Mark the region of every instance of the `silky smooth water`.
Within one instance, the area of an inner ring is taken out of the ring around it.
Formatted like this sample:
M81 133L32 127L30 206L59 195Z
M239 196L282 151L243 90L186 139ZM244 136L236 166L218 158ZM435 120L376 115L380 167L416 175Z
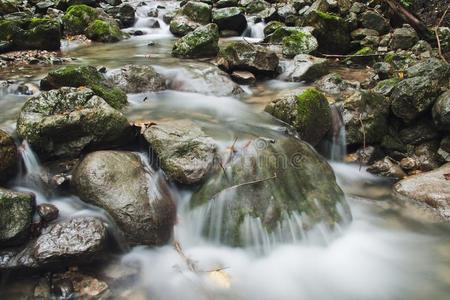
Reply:
M336 162L342 155L345 134L341 131L332 144L330 159L339 184L345 192L354 218L350 224L334 232L327 232L318 227L305 238L305 233L298 232L298 237L287 242L273 241L261 242L268 247L263 253L247 248L231 248L203 239L197 228L202 218L188 209L191 191L172 187L172 192L177 200L178 219L173 238L182 248L182 254L171 245L159 248L137 247L127 250L121 258L123 265L139 265L141 273L131 289L138 290L148 299L256 299L325 299L354 300L367 299L447 299L450 294L450 227L443 225L433 224L420 217L420 212L404 208L389 197L391 182L369 175L363 167ZM96 44L86 45L74 42L64 42L63 55L79 58L73 63L103 65L114 69L129 64L147 64L153 66L168 78L171 89L159 92L128 95L130 104L125 112L130 121L137 120L157 121L185 118L194 120L217 140L221 149L229 147L237 136L242 144L248 139L281 134L286 126L264 113L263 108L269 101L281 93L302 88L302 84L284 82L276 79L262 82L251 88L244 87L244 93L237 97L219 95L201 79L214 66L212 61L181 60L169 56L174 39L161 19L165 9L160 10L159 22L162 26L158 29L146 28L148 10L159 4L171 10L176 2L147 2L149 6L139 8L136 26L128 31L139 29L147 33L116 44ZM25 170L12 188L36 192L38 203L51 202L59 208L62 218L78 215L95 215L109 222L112 230L115 226L104 211L86 204L73 195L62 196L44 190L35 180L40 168L39 161L24 143L20 149L24 160ZM0 99L0 127L13 132L19 110L27 96L17 94L10 88L1 90ZM51 67L30 66L15 72L0 72L1 79L15 79L17 84L24 82L37 84ZM261 38L261 24L252 24L245 34L256 40ZM249 234L258 230L258 224L247 222ZM290 223L301 222L301 216L294 216ZM223 39L220 44L227 43L231 39Z

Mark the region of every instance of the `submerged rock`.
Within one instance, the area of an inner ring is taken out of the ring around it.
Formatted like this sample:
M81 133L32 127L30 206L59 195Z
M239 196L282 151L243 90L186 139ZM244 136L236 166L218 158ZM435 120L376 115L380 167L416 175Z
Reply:
M16 192L0 188L0 248L19 245L26 242L30 234L30 229L33 217L35 206L35 198L34 194L20 192Z
M149 143L151 148L158 157L162 168L170 179L183 184L192 184L197 183L203 180L213 166L216 148L214 140L205 134L202 129L189 120L179 120L162 123L159 123L150 127L145 131L144 136Z
M106 248L108 233L106 225L98 219L93 217L77 217L55 224L49 225L36 240L30 241L23 250L19 251L14 250L8 253L0 253L0 269L31 268L40 269L57 268L61 268L65 266L83 263L85 264L94 260L99 260L105 256L100 254L107 249Z
M70 157L77 157L86 147L97 147L118 145L129 140L131 132L127 119L118 111L113 108L101 98L95 95L92 90L85 88L70 88L64 87L60 89L44 92L40 95L29 99L24 105L21 110L17 124L17 132L21 138L27 140L32 148L43 158Z
M0 19L0 41L9 41L9 46L6 50L31 50L35 49L46 50L59 50L61 45L60 41L62 36L61 35L60 25L58 21L50 18L25 17L21 17L9 17Z
M310 88L297 95L290 95L276 99L266 106L265 111L271 114L277 118L293 126L298 132L301 138L314 146L317 145L326 134L331 127L331 110L326 97L314 88Z
M388 128L388 119L390 103L388 98L371 91L361 91L353 94L353 95L346 99L343 105L343 118L346 130L346 142L350 145L360 145L380 142L383 137L387 132Z
M155 246L165 244L170 239L175 221L176 208L165 182L153 171L146 167L137 154L129 152L115 151L99 151L88 154L73 172L73 187L82 200L102 208L109 213L120 229L129 243L135 245L150 245Z
M110 105L114 108L119 109L123 108L127 103L127 96L123 91L113 86L108 86L106 81L102 74L100 74L94 66L65 66L67 67L62 67L53 71L49 72L47 76L41 80L40 85L41 89L46 90L56 89L62 87L88 87L97 95L105 100Z
M175 57L191 58L212 57L216 56L219 50L218 42L219 40L219 33L218 28L216 24L208 24L208 25L199 27L192 32L184 36L175 42L172 51L172 55L177 56Z
M285 78L290 81L299 82L303 81L310 82L316 80L329 73L328 63L327 59L319 58L309 55L301 54L294 57L293 61L288 61L286 64L286 69L280 77Z
M5 182L11 180L15 176L17 172L18 162L18 154L16 146L13 138L9 134L2 130L0 130L0 183Z
M126 93L139 93L164 90L166 87L166 80L163 76L156 72L152 66L146 65L127 65L119 69L111 71L108 75L108 85L117 87Z
M412 202L420 206L432 211L444 220L450 221L450 186L448 177L450 173L450 164L446 164L440 168L430 172L424 173L409 177L397 183L394 187L393 196L402 201Z
M251 72L257 75L275 75L278 71L279 59L275 53L269 50L264 47L243 42L234 42L220 49L218 63L220 67L230 72L238 70L247 71Z
M201 222L203 234L211 240L234 246L252 246L264 244L264 237L273 242L285 242L303 238L301 232L307 231L316 224L320 223L329 229L344 222L343 218L350 217L342 192L336 183L333 172L328 163L324 160L306 144L294 138L281 138L275 141L260 139L249 143L241 152L237 152L230 162L223 166L225 170L216 165L215 175L194 194L191 202L195 219ZM295 229L289 226L295 223Z

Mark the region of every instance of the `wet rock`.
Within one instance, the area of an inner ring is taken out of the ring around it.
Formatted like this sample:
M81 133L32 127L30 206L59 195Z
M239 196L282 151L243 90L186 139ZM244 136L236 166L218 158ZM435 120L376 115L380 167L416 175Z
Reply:
M334 96L338 96L342 95L344 96L348 96L356 90L360 88L360 82L344 80L338 73L332 73L324 76L314 83L316 87L323 92Z
M313 10L308 15L306 21L307 25L314 27L313 35L316 37L319 43L319 51L322 53L328 53L337 54L349 52L351 37L347 24L344 19L336 15L318 10Z
M391 78L393 79L389 79L383 80L377 83L378 84L374 87L373 91L386 97L389 97L391 94L396 85L398 84L400 80L396 78Z
M253 239L251 234L246 234L246 229L258 227L259 233L278 237L277 233L286 237L290 238L287 216L301 214L302 228L306 231L318 222L330 228L343 222L342 218L350 217L342 192L335 182L334 175L329 165L305 143L293 138L286 137L272 141L262 138L237 152L231 162L224 166L225 171L217 165L213 177L194 194L191 203L194 216L204 217L202 232L209 240L217 241L234 246L249 246L258 245L258 241ZM288 161L282 165L273 162L279 153L284 153L288 158L297 157L302 159ZM341 208L343 214L339 214L337 207ZM229 153L223 155L228 157Z
M372 11L367 11L361 15L361 22L363 27L366 28L370 29L375 30L381 34L387 33L389 30L389 22L380 14L376 12Z
M118 25L115 21L111 20L95 20L94 22L90 23L90 25L86 28L85 33L86 37L94 41L106 43L110 43L117 42L122 40L127 36L123 33L122 33Z
M170 22L170 26L169 28L172 34L176 36L183 36L193 31L200 26L202 25L198 23L191 20L187 17L186 16L177 14Z
M420 170L425 172L433 170L441 166L445 162L442 158L438 153L440 145L440 140L430 140L432 141L427 141L419 145L415 146L411 153L413 157L415 157L418 163Z
M75 157L88 147L114 146L129 140L131 131L127 119L118 111L113 108L91 90L86 88L65 88L44 92L40 95L29 99L24 105L21 110L17 124L17 130L20 137L27 140L30 145L42 158Z
M275 53L262 46L249 44L245 42L234 42L220 49L218 63L221 68L229 72L236 71L247 71L251 72L257 76L260 75L274 75L278 72L279 59Z
M389 114L389 99L381 95L371 91L359 91L346 99L343 105L343 115L346 131L346 141L348 145L360 145L380 142L383 137L387 132L387 126L388 122L387 118Z
M72 6L66 11L62 20L64 28L64 32L71 35L84 34L85 30L91 23L97 19L99 15L98 11L91 7L86 5L80 4L82 5L76 5Z
M314 146L317 145L326 134L331 127L331 110L326 97L314 88L309 88L297 95L290 95L276 99L266 106L265 111L271 114L277 118L293 126L298 132L301 138Z
M394 186L393 193L394 197L401 201L405 201L412 202L426 209L434 212L444 220L449 221L450 219L450 185L446 175L450 173L450 164L447 164L438 169L427 173L424 173L409 177L399 182Z
M9 134L2 130L0 130L0 183L3 182L9 181L14 178L17 172L18 152L13 138Z
M140 93L152 91L158 91L166 89L166 80L163 76L156 72L152 66L146 65L127 65L119 69L109 72L108 77L108 85L117 87L126 93Z
M178 120L159 124L150 127L145 131L144 136L149 143L151 148L158 157L162 168L166 174L171 180L184 184L194 184L203 181L213 165L216 148L214 140L205 134L202 129L189 120Z
M379 78L379 79L384 80L388 79L392 74L393 73L393 69L391 65L389 63L383 62L378 62L373 65L374 72L375 71Z
M52 284L51 288L54 296L57 296L63 299L71 298L80 299L106 299L112 297L111 292L107 283L92 276L83 273L72 267L70 270L64 273L60 273L52 274L51 282Z
M0 247L2 248L12 246L20 245L26 242L30 234L30 230L35 206L35 198L34 194L28 193L16 192L0 188Z
M395 29L392 35L392 38L390 44L391 49L397 50L398 49L402 49L406 50L409 49L415 45L419 39L417 34L415 30L411 27L406 25L403 26L405 27Z
M450 135L449 135L445 137L444 137L441 142L437 153L440 155L443 160L443 161L450 162Z
M122 28L125 28L133 26L136 20L135 15L135 9L129 4L121 4L123 5L116 6L105 10L106 14L107 13L115 19L120 21L119 22Z
M406 174L398 164L398 163L394 161L390 158L386 157L382 160L380 160L374 163L374 164L367 168L367 171L376 175L377 175L399 179L406 177Z
M317 50L318 46L319 46L316 38L310 33L306 31L297 31L286 37L282 38L282 51L283 55L289 58L293 57L300 54L309 54Z
M61 43L60 44L61 34L60 25L57 20L46 18L12 17L8 17L6 18L0 19L0 41L10 41L10 43L5 50L30 50L34 49L49 50L59 50Z
M195 22L197 22L201 24L208 24L211 20L211 10L212 10L211 6L205 3L194 1L189 1L182 7L181 12L182 14L186 16L191 20Z
M431 121L426 118L417 121L411 125L399 131L399 136L400 140L405 144L417 145L426 141L432 140L439 137L438 131Z
M212 57L216 56L219 50L218 42L219 40L219 33L218 28L216 24L208 24L208 25L199 27L192 32L184 36L175 42L172 51L172 55L178 57L187 58L191 58Z
M276 30L281 28L285 26L284 25L282 22L276 21L270 21L264 28L263 32L266 37L274 33ZM280 39L278 42L279 42L282 40ZM286 34L285 36L287 36Z
M280 78L287 79L288 81L301 82L301 81L310 82L314 81L329 73L329 68L327 59L319 58L310 55L302 54L294 57L293 62L289 61L285 64L287 64L286 69L280 76Z
M58 208L54 205L47 203L43 204L41 204L37 206L37 211L42 220L46 222L50 222L57 219L59 214L59 212Z
M409 78L420 76L425 76L432 80L437 80L444 85L449 83L445 81L447 81L450 75L450 65L437 58L431 58L422 61L408 68L406 72Z
M89 87L97 95L105 100L110 105L114 108L119 109L123 108L127 103L127 96L123 91L115 87L108 86L102 74L93 66L66 66L49 72L47 76L41 80L40 85L41 89L46 90L56 89L62 87Z
M101 255L106 248L108 233L106 225L98 219L93 217L75 217L59 223L49 225L38 238L29 242L23 250L17 252L13 251L0 254L0 269L7 270L19 268L30 268L37 269L60 268L64 266L90 262L94 260L99 260L106 255Z
M231 7L227 8L215 9L212 12L212 21L218 25L219 30L229 30L236 31L240 35L247 27L247 21L245 16L240 8L236 7Z
M263 11L269 8L270 6L271 5L267 2L263 0L253 0L255 1L249 0L241 0L240 3L245 9L246 13L249 14L255 14Z
M256 81L255 75L250 72L246 71L235 71L231 73L231 78L236 82L239 84L247 85L251 85L255 83Z
M392 112L398 117L402 119L406 122L410 122L428 110L434 103L439 93L440 88L437 82L426 76L417 76L417 77L405 79L397 84L394 88L390 97L392 104Z
M88 154L73 173L73 187L82 200L102 208L108 212L123 233L129 243L135 245L163 245L170 239L175 221L176 209L166 184L157 174L144 164L138 155L130 152L112 151L99 151Z

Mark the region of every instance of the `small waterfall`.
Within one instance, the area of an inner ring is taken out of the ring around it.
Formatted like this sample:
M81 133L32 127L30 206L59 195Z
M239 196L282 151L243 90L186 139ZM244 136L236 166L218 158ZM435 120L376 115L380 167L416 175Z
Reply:
M151 3L151 5L138 6L136 9L136 20L134 26L130 29L137 30L135 29L141 30L152 35L152 38L160 36L163 37L171 36L170 32L169 27L163 20L162 16L166 13L167 9L158 9L158 17L149 16L149 12L153 9L157 9L157 3ZM160 26L154 27L157 22Z
M244 37L248 37L255 41L255 42L263 40L265 37L264 33L264 29L266 24L263 22L254 23L254 22L250 20L247 27L242 36Z
M23 166L20 173L19 179L19 183L36 188L40 190L42 183L41 175L42 171L40 163L38 158L25 139L18 148L23 162Z
M328 135L321 143L318 147L319 151L320 152L331 161L342 161L347 153L346 142L346 137L345 126L342 115L341 108L335 105L331 105L331 110L332 126L330 131Z

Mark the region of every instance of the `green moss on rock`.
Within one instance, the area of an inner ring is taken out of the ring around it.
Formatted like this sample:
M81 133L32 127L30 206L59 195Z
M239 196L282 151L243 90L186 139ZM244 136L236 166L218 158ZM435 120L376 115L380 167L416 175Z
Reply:
M124 35L121 31L119 27L115 22L108 20L106 21L97 19L90 24L86 29L85 34L88 38L94 41L110 43L119 41L123 39Z
M83 4L79 5L74 5L70 7L66 12L62 19L63 21L64 29L67 34L83 34L85 30L93 21L97 19L98 15L98 11L91 7Z
M309 54L317 50L318 46L318 42L310 33L298 31L293 33L287 37L283 38L282 43L282 51L283 55L289 58L293 57L299 54Z
M219 35L218 26L215 24L208 24L208 25L200 27L176 41L173 47L172 51L172 55L179 57L188 58L211 57L216 56L219 51L218 43L219 39Z

